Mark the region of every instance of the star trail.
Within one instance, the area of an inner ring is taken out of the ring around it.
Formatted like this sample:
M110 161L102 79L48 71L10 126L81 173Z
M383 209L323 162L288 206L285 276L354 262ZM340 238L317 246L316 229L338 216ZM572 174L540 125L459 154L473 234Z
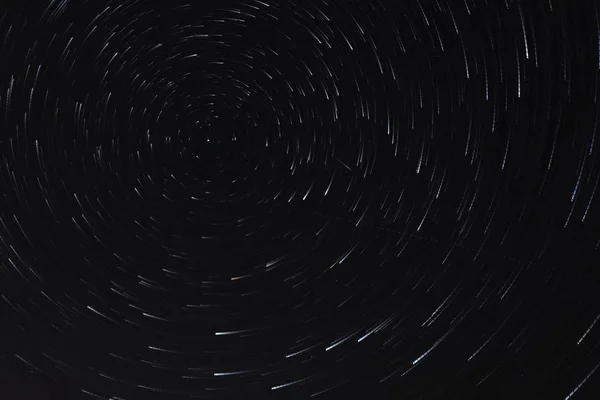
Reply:
M600 176L599 142L600 8L595 2L494 0L226 0L209 2L140 0L13 0L0 5L0 399L377 399L593 399L600 386L600 206L597 193Z

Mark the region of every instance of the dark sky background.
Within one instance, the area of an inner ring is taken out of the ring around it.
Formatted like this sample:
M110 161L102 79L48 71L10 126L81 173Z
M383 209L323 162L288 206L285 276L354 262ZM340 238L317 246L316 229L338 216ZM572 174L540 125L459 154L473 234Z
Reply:
M0 15L0 399L373 399L593 399L600 386L600 205L597 190L600 177L598 79L600 68L600 15L595 1L289 0L164 1L48 0L1 2Z

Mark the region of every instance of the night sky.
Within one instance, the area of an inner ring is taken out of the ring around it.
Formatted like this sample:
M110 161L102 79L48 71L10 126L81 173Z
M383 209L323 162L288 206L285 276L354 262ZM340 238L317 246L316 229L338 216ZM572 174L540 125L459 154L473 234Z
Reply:
M0 4L0 398L4 400L363 399L597 399L600 392L600 140L600 6L594 1L531 0L222 0L218 1L148 0L3 0Z

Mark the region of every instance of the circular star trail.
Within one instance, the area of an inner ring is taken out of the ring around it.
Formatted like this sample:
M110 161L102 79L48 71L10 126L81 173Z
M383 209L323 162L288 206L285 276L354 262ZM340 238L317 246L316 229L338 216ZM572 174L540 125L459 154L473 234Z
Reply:
M599 248L600 244L598 97L600 62L600 12L593 2L530 1L242 0L203 2L131 0L113 1L46 0L4 3L0 8L0 372L5 398L68 399L375 399L590 398L598 388L600 360Z

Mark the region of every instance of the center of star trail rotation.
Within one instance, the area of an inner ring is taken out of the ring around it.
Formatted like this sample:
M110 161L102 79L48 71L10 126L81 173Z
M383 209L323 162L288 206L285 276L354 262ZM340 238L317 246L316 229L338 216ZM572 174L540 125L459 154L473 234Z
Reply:
M598 385L599 304L598 118L599 10L594 2L525 1L249 0L206 2L32 0L0 4L0 394L1 398L72 399L384 399L591 398Z

